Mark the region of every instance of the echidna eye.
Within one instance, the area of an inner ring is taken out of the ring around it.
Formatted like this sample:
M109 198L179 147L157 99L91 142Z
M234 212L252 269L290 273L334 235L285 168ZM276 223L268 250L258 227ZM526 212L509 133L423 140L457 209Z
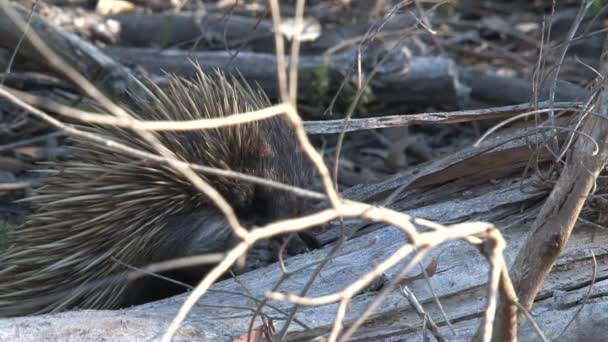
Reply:
M238 218L242 225L246 227L254 225L259 225L260 217L263 216L263 211L266 206L266 195L256 187L246 200L238 201L231 203L236 214Z
M251 218L255 224L260 225L267 223L270 217L273 204L274 205L280 205L280 203L272 203L272 194L266 189L260 186L256 186L252 200L250 208L251 214Z
M246 226L250 226L251 224L255 223L255 216L256 216L254 207L250 205L240 205L238 206L234 206L234 209L238 218L242 225Z

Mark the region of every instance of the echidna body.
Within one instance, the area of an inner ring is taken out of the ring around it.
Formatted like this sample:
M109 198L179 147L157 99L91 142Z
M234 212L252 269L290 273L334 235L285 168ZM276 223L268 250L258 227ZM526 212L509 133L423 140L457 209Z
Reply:
M8 250L0 258L0 317L54 312L72 308L89 309L111 309L139 303L155 296L148 292L157 291L140 282L115 281L97 286L87 286L128 270L125 265L138 267L173 258L225 250L233 240L231 231L214 205L179 174L166 165L136 159L132 156L107 146L76 139L70 160L49 166L56 173L45 180L31 201L35 210L22 225L10 234ZM183 160L197 164L240 172L298 186L307 186L313 170L301 152L291 129L284 118L276 118L216 129L157 133L161 142ZM148 120L186 120L217 117L259 109L269 105L269 100L262 92L232 78L228 79L220 74L212 78L199 72L193 81L170 76L167 88L163 90L150 82L141 85L146 95L138 95L127 107L133 116ZM302 205L298 198L286 192L275 191L240 180L200 174L233 205L240 219L249 224L259 224L297 214ZM96 127L93 132L132 147L154 152L152 148L134 132L113 127Z

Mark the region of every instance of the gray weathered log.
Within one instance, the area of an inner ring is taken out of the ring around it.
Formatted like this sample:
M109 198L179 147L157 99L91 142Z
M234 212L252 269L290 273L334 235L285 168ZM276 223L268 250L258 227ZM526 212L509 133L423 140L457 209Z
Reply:
M392 51L393 55L383 64L372 80L372 88L378 101L383 103L392 102L414 105L440 105L456 107L467 98L468 90L459 83L457 71L453 61L443 57L415 57L410 59L398 51ZM221 69L232 72L240 72L246 79L257 82L272 98L277 96L276 58L274 54L259 53L242 51L223 51L191 52L179 50L166 50L147 48L106 47L102 50L123 64L141 66L150 73L171 72L184 76L195 75L193 61L201 65L204 70ZM331 71L344 75L356 60L356 51L350 50L328 58ZM300 56L299 61L299 70L304 77L323 65L325 59L320 56ZM363 70L372 70L378 60L377 49L372 53L363 56ZM307 84L300 84L300 91L305 93Z
M229 11L225 8L216 8L211 4L207 4L204 11L183 11L179 13L147 14L143 15L130 13L110 16L105 16L80 9L70 9L44 5L44 17L51 22L69 31L84 37L88 37L119 45L143 47L157 46L164 47L195 43L196 48L227 48L241 47L271 53L275 50L272 20L264 16L256 17L248 13L239 13L239 8ZM302 51L309 53L321 53L349 39L364 35L368 30L381 27L383 32L400 30L413 27L418 20L413 13L397 13L388 18L378 19L371 23L366 20L352 24L338 25L334 24L326 29L322 29L321 35L315 40L302 42ZM316 9L312 8L313 17L326 16L322 8ZM284 13L284 18L291 17L294 13ZM365 12L365 20L370 13Z
M494 73L472 69L460 68L459 72L462 82L471 88L471 97L478 100L492 104L499 105L510 105L528 102L534 100L532 83L527 79L516 77L505 77L499 76ZM558 81L558 85L555 96L555 101L580 101L588 98L589 92L582 88L574 84L564 81ZM545 83L539 87L540 92L537 100L543 101L549 98L548 90L550 87Z
M434 180L437 184L426 187L423 172L415 173L411 185L393 204L394 208L407 213L444 223L485 220L495 223L500 228L508 243L504 256L511 265L518 250L525 241L529 223L538 213L538 205L546 196L547 191L536 191L528 185L535 179L528 177L522 181L520 172L492 177L494 165L482 162L476 171L466 153L458 155L469 173L464 177L458 171ZM459 341L469 341L478 327L484 309L488 266L486 260L477 249L462 241L452 241L435 250L420 263L426 268L432 262L437 262L437 271L430 275L431 290L426 280L418 277L421 269L415 268L407 275L412 279L406 283L447 339ZM114 341L157 341L183 301L183 295L158 302L119 311L95 311L73 312L36 317L0 320L0 340L32 341L51 338L85 341L93 341L105 338ZM597 259L597 280L608 276L608 253L604 247L608 242L608 231L585 225L579 225L538 294L533 312L545 335L556 338L585 298L593 270L591 251ZM229 341L246 333L255 303L239 285L244 284L252 295L260 300L276 283L281 275L279 265L272 265L240 276L239 281L227 280L217 283L195 309L177 335L180 340L200 340ZM312 297L338 291L372 268L406 243L406 237L399 229L379 225L366 229L343 246L337 257L326 266L309 292ZM354 340L390 341L420 338L422 321L407 301L395 289L375 312L372 320L356 333ZM288 339L306 340L329 331L336 313L336 303L323 306L301 308L296 315L297 322L290 324ZM604 295L607 285L604 281L593 286L592 299L583 312L594 315L591 319L583 313L564 336L602 336L606 328L598 322L608 320L607 302ZM326 256L331 245L323 249L286 259L286 268L292 271L301 269L284 282L279 289L289 293L298 293L319 262ZM345 318L346 326L356 321L378 292L365 291L354 297ZM288 303L270 301L274 308L266 307L263 311L272 318L279 329L286 310L292 306ZM432 291L438 296L458 335L453 337L433 299ZM441 166L459 164L446 156L447 163L436 163L434 168L427 171L427 177L443 173ZM534 340L534 334L525 324L519 336L523 340ZM384 281L392 279L401 271L398 265L383 274ZM522 141L513 141L494 150L513 150ZM488 158L504 158L499 154L494 157L488 152ZM531 151L523 144L522 151ZM489 170L481 169L485 164Z
M43 339L61 339L92 341L103 338L115 341L141 341L158 340L182 302L182 296L125 310L72 312L36 317L0 320L0 340L33 341ZM608 241L608 233L582 227L575 231L565 252L539 294L535 317L548 336L556 336L572 316L573 309L579 306L592 272L590 250L595 251L598 262L598 278L605 277L608 255L603 247ZM429 278L451 321L457 322L458 341L470 340L483 310L487 267L484 257L474 248L461 241L447 243L421 262L424 267L434 260L438 262L438 271ZM199 340L230 341L246 332L254 302L242 294L246 293L235 280L226 280L215 285L190 316L187 322L177 333L178 340ZM347 242L337 258L328 264L311 290L310 295L321 295L340 290L403 245L406 240L400 229L385 227ZM439 203L449 192L441 191L432 196L433 204L416 210L416 214L441 221L445 217L466 210L460 219L485 219L489 215L501 226L509 244L506 257L510 264L518 248L525 239L527 228L520 214L521 204L531 199L528 194L518 194L518 177L507 177L470 195L472 202L477 195L479 201L493 202L487 196L504 196L506 188L524 201L497 215L496 207L490 205L473 210L470 201ZM385 341L420 335L421 321L398 290L390 294L374 315L374 319L358 332L354 340L364 338ZM336 310L336 304L302 308L296 316L310 331L295 323L290 328L290 339L305 340L330 330ZM287 259L287 269L295 270L307 265L313 265L295 274L279 288L283 291L297 293L314 268L315 263L326 255L327 248ZM241 276L239 281L259 298L274 285L281 275L277 264ZM411 281L408 285L439 326L444 326L445 322L434 303L425 279ZM355 321L374 297L375 292L364 292L355 297L346 316L346 324ZM596 299L586 308L595 314L594 323L608 319L608 311L599 309L608 305L599 295L605 291L606 284L598 284L594 291ZM584 334L601 334L603 326L589 323ZM265 311L280 326L282 314L267 307ZM399 266L383 274L387 280L398 275ZM525 328L520 335L524 340L532 340L533 334ZM272 302L275 307L285 310L291 306L287 303ZM587 315L581 315L577 324L587 324ZM536 211L526 210L524 217L530 218ZM421 270L415 267L410 276L418 274ZM449 330L443 329L444 336L451 337ZM576 323L570 334L580 330ZM460 192L454 186L452 191Z
M53 6L48 4L42 4L40 14L49 22L67 31L91 40L100 40L106 43L133 46L157 46L164 47L200 41L198 47L208 47L212 44L225 48L224 42L230 46L241 45L244 39L260 44L260 40L267 48L271 48L274 39L271 22L265 19L239 15L216 9L194 12L166 13L150 13L146 14L128 13L106 16L79 8L70 8Z

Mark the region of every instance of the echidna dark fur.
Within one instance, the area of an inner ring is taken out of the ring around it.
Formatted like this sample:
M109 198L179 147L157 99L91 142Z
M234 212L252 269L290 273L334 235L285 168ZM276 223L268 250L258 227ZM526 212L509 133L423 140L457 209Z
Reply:
M0 316L15 316L55 312L73 308L86 309L114 309L169 295L164 283L113 281L102 286L89 286L127 270L126 265L138 267L173 258L225 250L233 241L231 231L215 206L179 174L166 165L138 159L119 150L75 137L67 160L47 165L55 174L45 179L34 196L28 199L34 210L24 223L10 234L8 250L0 257ZM291 128L284 117L276 117L266 120L214 129L183 131L163 131L156 134L162 143L180 158L191 163L231 170L297 186L307 186L312 176L312 168L301 151ZM218 117L269 107L270 102L260 89L219 73L212 77L198 70L196 77L189 80L170 75L168 85L163 90L148 80L142 81L141 86L125 107L135 117L147 120L187 120ZM297 214L303 208L300 199L289 193L275 191L240 180L200 174L233 205L240 219L251 224L260 224ZM141 137L130 130L105 126L85 129L120 143L150 152L155 152ZM196 280L205 274L194 273Z

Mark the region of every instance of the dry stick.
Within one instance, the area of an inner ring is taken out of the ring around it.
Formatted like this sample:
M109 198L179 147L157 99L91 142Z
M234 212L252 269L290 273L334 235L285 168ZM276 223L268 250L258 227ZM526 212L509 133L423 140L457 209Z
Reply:
M338 144L336 156L336 165L334 171L334 185L337 190L337 177L338 163L341 146L344 138L345 133L352 115L359 100L363 93L363 91L367 86L377 71L379 66L383 64L385 60L389 57L392 50L392 48L375 67L371 72L369 76L365 81L365 85L360 85L355 98L351 104L348 110L346 119L340 120L340 136L338 140ZM346 312L347 305L350 300L350 296L343 299L340 305L336 316L336 320L329 339L331 341L335 341L342 328L342 321ZM301 294L304 295L318 274L317 272L309 281ZM338 243L330 253L335 252L339 249L341 243ZM283 337L286 332L287 326L284 326L280 336ZM379 304L384 296L380 296L375 303ZM294 316L298 307L296 304L292 313ZM395 5L394 13L399 6L403 6L403 4ZM373 304L367 309L373 310L374 305ZM393 48L400 45L401 39ZM318 272L321 270L324 265L320 265ZM360 59L358 65L360 72ZM340 240L343 242L344 238ZM340 86L342 87L344 83Z
M424 277L426 283L435 303L439 309L444 320L449 328L454 338L457 334L452 324L444 307L441 303L437 294L431 282L430 277L427 271L428 270L421 265L423 264L419 264L419 266L422 270L422 274ZM426 319L429 321L431 332L434 324L435 324L432 318L426 313L424 314L429 317ZM411 298L417 300L415 293L411 292ZM404 289L411 291L408 287L404 285Z
M579 26L592 2L592 1L586 0L582 1L576 17L569 30L565 41L554 48L560 47L562 48L553 73L549 91L549 102L554 102L560 70L570 45ZM560 148L559 143L555 135L547 137L553 141L550 141L547 146L547 150L553 155L555 161L558 163L562 161L565 155L569 150L574 138L574 133L568 138L568 142L564 146ZM547 41L550 41L550 37L553 19L555 14L555 2L553 2L549 25L548 26ZM552 126L555 126L555 117L552 111L549 115L549 120ZM539 66L542 62L543 68L545 63L545 59L542 54L539 54ZM581 121L577 122L577 127L583 121L581 116ZM538 78L539 83L543 81L542 78ZM535 85L535 90L537 90L538 85ZM537 96L536 91L533 95ZM551 133L555 134L554 129ZM591 98L588 102L592 102ZM541 46L541 53L542 51L542 44Z
M208 129L233 126L255 121L263 120L282 115L286 106L280 104L254 111L243 113L235 113L223 117L187 120L142 120L118 118L108 114L88 111L72 107L51 99L31 94L5 86L0 87L20 98L26 103L49 110L66 117L95 124L118 127L129 128L135 125L138 130L159 132L166 131L186 131Z
M295 21L294 20L295 33L292 37L291 54L290 59L288 85L288 93L289 99L294 106L297 105L298 64L300 45L300 35L303 29L303 18L304 14L305 0L298 0L296 4ZM295 315L295 308L290 311L285 323L281 331L278 335L283 337L289 326ZM278 3L273 9L273 18L275 30L278 28L277 21L280 21L280 15L276 15L278 12ZM284 269L284 266L282 258L280 258L282 269ZM279 45L275 35L275 44ZM279 73L285 71L280 69L279 69ZM275 15L279 19L275 21ZM260 306L257 310L261 310Z
M311 265L304 265L304 266L292 271L288 271L282 257L283 255L283 249L279 253L279 263L282 273L280 279L276 282L271 291L277 290L281 284L294 274L306 269L315 264L319 264L317 268L313 273L308 282L304 286L302 291L304 295L312 285L326 264L334 258L335 254L338 250L339 245L337 243L322 261L314 263ZM295 315L297 309L297 305L288 311L290 312L285 314L287 317L280 332L274 336L279 341L283 339L292 321L297 322ZM265 298L260 301L252 318L248 330L248 342L249 340L249 335L253 328L254 320L261 311L263 306L267 304L269 298ZM286 248L287 243L285 242L281 247L282 249ZM308 330L311 330L307 326L303 326Z
M592 278L590 283L586 294L580 305L570 321L566 325L559 335L553 340L559 340L566 332L571 325L579 316L589 299L594 285L596 281L597 275L597 261L594 253L591 250L592 262L593 260L592 267Z
M439 51L439 54L444 56L447 55L445 49L437 37L437 31L432 29L432 25L428 17L427 13L435 10L441 3L436 5L431 8L428 12L424 10L419 0L413 0L417 14L420 18L416 17L416 21L427 31L432 41Z
M404 6L403 4L399 4L393 7L382 23L376 27L372 25L368 28L364 35L358 36L356 40L348 39L331 48L330 48L323 53L323 65L329 64L329 58L340 49L358 43L357 49L359 58L363 45L372 38L381 36L381 29L394 15L398 9ZM338 99L353 73L355 68L351 66L348 69L338 89L334 95L327 108L325 109L324 114L333 113L333 109ZM344 119L340 119L340 126L343 130L347 126ZM361 74L360 66L361 67L360 59L357 64L359 75ZM408 32L409 28L402 32L402 36L406 36L406 32ZM359 91L361 90L360 83L360 76L359 78Z
M339 120L340 130L336 132L340 134L336 149L336 160L334 170L334 183L337 188L338 181L337 178L339 162L339 157L344 136L345 130L348 126L349 120L362 93L365 87L361 87L361 67L360 58L362 47L371 39L380 35L380 31L389 20L393 17L397 10L405 6L402 1L391 9L389 13L377 27L373 25L368 28L365 34L356 39L352 43L358 43L357 50L357 70L359 74L358 81L358 87L356 97L351 103L345 118ZM336 93L333 97L328 107L324 113L333 113L333 108L335 104L346 85L353 72L354 68L351 66L346 73ZM336 46L327 50L323 55L323 63L328 65L330 56L337 51ZM349 40L339 43L338 46L343 46L343 44L350 44ZM404 31L402 37L407 37ZM399 43L394 45L401 45Z
M348 304L350 303L350 296L344 296L339 303L335 318L333 327L327 342L333 342L337 341L338 334L340 333L343 328L344 323L343 322L346 312L348 308Z
M244 297L252 301L257 303L261 303L263 301L248 293L244 293L237 291L222 290L214 289L210 289L209 292L227 294L227 295ZM287 315L286 311L274 305L267 303L264 305L272 309L283 316ZM303 328L308 330L312 329L303 322L297 319L293 320ZM199 304L200 306L205 307L216 307L215 305L203 304ZM254 311L250 308L247 308L247 311ZM252 315L255 315L255 311Z
M247 308L248 311L253 311L253 314L251 316L250 324L247 330L247 337L246 341L251 341L251 335L254 329L253 326L258 315L262 315L261 316L262 321L265 321L269 316L262 312L262 307L266 304L266 300L265 299L261 300L254 300L257 304L255 309ZM230 270L230 275L232 278L249 297L254 298L255 296L251 292L245 283L241 281L240 277ZM282 282L280 279L275 286L279 287ZM311 328L305 327L308 331ZM287 315L286 311L284 314Z
M270 0L271 14L274 29L275 41L275 46L277 58L277 72L279 87L279 93L281 102L294 104L289 97L287 76L285 72L286 68L285 54L284 41L280 31L281 19L278 0Z
M424 276L435 301L452 332L454 332L454 329L430 282L429 277L425 268L422 267ZM377 299L366 309L366 313L369 315L373 309L374 306L378 306L391 289L396 286L397 282L398 281L394 280L377 296ZM367 316L364 313L345 333L343 339L345 340L354 333L358 326L362 325ZM424 312L424 317L429 319L430 329L434 336L440 341L444 340L443 336L440 335L434 322L430 316L426 314L420 305L420 311ZM404 184L394 191L383 201L382 206L385 207L391 204L396 196L404 190L408 184ZM410 302L415 301L417 304L417 299L414 293L409 290L405 285L402 291L406 291L410 294L407 297ZM404 276L409 268L407 266L396 279L400 279L402 274ZM418 253L422 252L414 250Z
M240 45L236 48L234 53L230 53L231 46L228 41L227 35L228 31L227 19L228 15L233 15L234 11L239 3L235 2L230 8L229 14L223 16L222 20L226 21L226 25L223 31L223 42L225 51L229 52L231 56L230 58L224 66L224 70L229 69L238 56L240 52L244 50L247 44L255 40L256 38L256 31L260 25L261 25L268 13L268 9L266 7L263 13L259 14L257 19L255 23L251 29L251 33L247 35L247 36L240 40ZM203 39L205 35L202 28L200 28L201 34L196 43L193 47L191 51L194 51L199 41ZM239 43L239 40L236 40L232 45L233 46ZM261 35L257 32L257 36ZM266 36L263 33L262 36Z
M223 261L211 270L205 277L194 289L182 306L167 329L162 338L162 342L170 342L177 330L192 308L207 291L212 284L218 279L243 255L247 252L249 245L246 241L241 242L227 254Z
M517 332L517 308L519 304L516 292L511 277L510 279L509 269L503 257L501 267L500 290L501 297L499 300L499 305L497 309L497 319L503 319L502 323L505 329L505 332L503 336L516 338ZM501 309L500 304L501 300L517 304L515 305L504 305ZM528 315L528 311L526 309L524 314ZM536 323L532 318L531 320L535 325ZM494 323L496 326L496 321Z
M485 244L482 244L482 251L490 263L490 272L489 276L487 302L482 324L479 325L481 329L479 335L482 341L489 341L491 340L494 323L495 320L500 289L500 285L502 274L504 262L503 256L503 252L506 246L505 240L498 234L491 232L492 239L488 240ZM509 317L517 317L513 315Z
M539 87L543 80L543 70L547 59L543 58L545 45L545 40L550 34L551 26L546 30L545 28L547 20L542 20L541 31L541 41L539 47L538 56L536 64L533 70L531 81L531 101L534 105L535 110L537 108L539 99ZM537 115L534 119L536 124L539 125L539 118ZM541 132L544 138L546 134L545 132ZM551 152L551 153L555 158L555 154Z
M289 97L292 102L292 104L297 105L298 63L300 47L300 35L303 29L303 17L305 4L305 0L298 0L296 4L295 20L294 23L295 29L295 33L292 37L291 55L289 69Z
M511 270L511 275L520 303L528 310L532 307L533 301L541 286L544 279L551 269L557 258L566 245L576 221L588 195L595 185L596 179L608 159L608 88L604 85L600 90L599 98L596 104L598 115L587 117L583 126L583 131L594 138L600 149L594 154L595 145L587 139L578 138L572 147L572 151L560 177L533 224L530 235L517 256ZM499 309L499 316L496 322L494 333L495 338L502 339L509 337L503 312ZM600 60L601 72L604 77L608 77L608 37L604 44L604 50ZM515 305L510 302L502 301L500 305L504 308ZM518 321L523 318L523 314L519 313Z
M559 77L559 73L567 52L574 37L587 11L593 3L593 0L584 0L581 4L581 6L570 28L568 33L557 63L552 82L549 95L550 96L549 101L552 102L554 101L557 88L557 84ZM564 156L567 152L574 138L571 134L569 141L560 153L557 160L562 160ZM551 117L552 123L555 127L554 117ZM556 147L557 145L557 140L554 140Z
M560 53L554 73L551 85L549 96L550 96L549 101L552 102L555 100L555 95L557 88L557 84L559 77L559 73L567 52L570 46L570 42L571 42L583 19L585 14L594 1L590 0L584 0L581 4L578 12L575 19L570 28L566 38L565 43ZM553 121L553 117L551 117L551 122L554 127L555 125L555 121Z
M563 161L564 157L574 142L575 135L578 131L580 127L585 121L586 116L592 114L591 108L596 101L598 94L596 93L591 95L587 101L583 104L583 108L582 115L580 115L578 120L573 128L573 132L569 135L568 140L565 144L560 153L555 160L559 162ZM598 88L602 85L599 83ZM606 80L603 81L605 84Z
M237 259L246 252L250 245L256 241L264 237L253 237L248 241L242 241L227 254L226 258L209 273L205 277L186 300L182 307L167 330L163 337L163 341L169 342L179 326L186 316L192 307L197 302L200 297L206 293L209 288L224 272L228 270ZM286 226L294 231L301 230L311 225L324 223L337 217L333 215L331 210L311 215L307 218L296 219L287 221L297 221L299 224L289 224ZM249 234L253 236L257 232L262 235L271 231L281 230L281 225L287 222L283 221L264 227L256 229ZM313 216L317 217L317 221L309 219Z
M360 35L350 38L346 38L335 45L325 50L322 55L324 58L324 60L328 60L330 56L347 49L350 48L356 44L361 43L369 39L369 31L365 34ZM417 34L424 31L420 29L410 28L412 27L400 28L402 29L389 30L381 32L377 32L374 36L376 38L383 38L393 36L402 36L408 34Z
M426 313L424 309L413 292L405 285L401 290L402 295L406 298L415 311L422 320L423 318L423 323L424 335L429 330L437 340L439 342L447 341L441 334L436 324L430 315Z
M359 118L351 119L348 125L344 130L346 132L396 127L401 127L413 125L426 125L449 124L482 120L496 119L529 113L533 105L529 103L524 104L469 110L463 110L443 112L433 112L410 114L401 114L363 118ZM335 120L306 121L304 125L308 134L330 134L339 133L343 130L344 124L344 119L338 119ZM576 102L559 102L552 105L546 102L541 102L534 113L545 113L550 110L577 110L581 108L580 103Z
M507 125L518 120L534 115L537 115L545 113L550 113L552 116L555 109L552 105L548 108L544 109L540 109L528 111L514 116L502 121L490 128L475 142L473 146L478 146L490 136L497 132L498 130ZM578 111L578 108L566 108L566 110L574 111Z

